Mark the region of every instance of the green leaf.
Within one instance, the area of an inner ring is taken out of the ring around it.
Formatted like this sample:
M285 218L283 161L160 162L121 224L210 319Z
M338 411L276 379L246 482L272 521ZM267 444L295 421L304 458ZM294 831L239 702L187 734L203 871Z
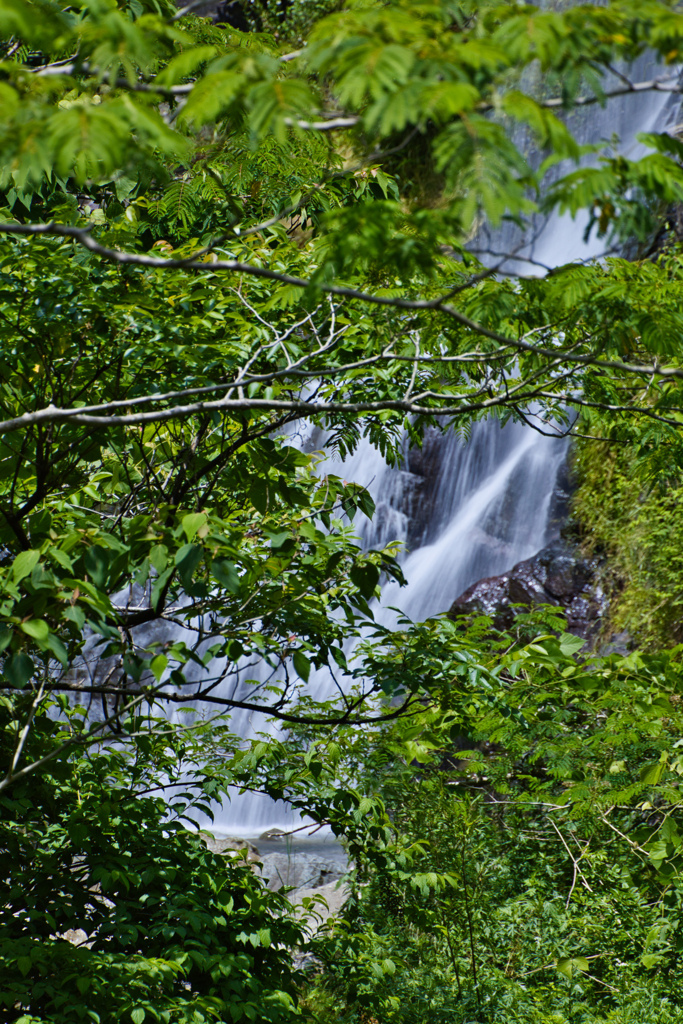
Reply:
M242 644L233 638L228 645L228 655L232 661L237 661L245 654Z
M661 781L666 765L662 762L656 762L644 766L640 771L640 780L647 785L656 785Z
M173 564L155 580L152 587L151 602L153 607L157 608L162 595L170 578L175 570L175 566Z
M245 78L237 72L232 71L218 71L202 78L193 88L178 118L179 125L199 127L205 123L215 121L232 106L245 84Z
M4 625L0 627L0 653L5 650L12 640L13 634L13 630L8 626Z
M170 60L162 72L156 78L154 82L164 87L170 87L180 82L194 73L199 65L212 59L216 54L216 46L204 45L186 49Z
M20 553L14 560L12 568L13 579L15 583L19 582L31 573L37 564L40 558L40 552L34 549L30 549Z
M347 660L343 650L335 646L330 646L329 650L335 662L342 670L346 671L348 667Z
M32 959L28 956L21 956L16 959L17 966L20 972L25 978L31 970L32 966Z
M183 586L187 588L191 585L194 572L201 561L203 557L204 551L200 545L186 544L177 551L175 558L175 562L178 569Z
M369 519L373 518L376 508L374 500L368 489L363 489L359 494L357 498L357 503L359 508Z
M182 520L182 527L189 543L193 540L197 532L207 521L207 516L203 513L193 513L184 516Z
M168 560L168 548L162 544L157 544L150 549L149 556L149 562L158 574L162 574L166 569Z
M227 590L235 594L239 592L240 588L240 579L234 564L226 559L221 560L214 560L211 567L212 574L221 585Z
M249 499L256 510L264 515L268 510L269 504L269 488L267 480L262 477L255 477L250 487L249 494Z
M561 960L557 963L556 968L559 972L569 979L571 979L575 970L580 971L587 971L589 967L589 963L587 959L581 956Z
M0 106L3 110L4 115L8 119L14 115L18 109L19 105L19 96L17 92L4 82L0 82Z
M73 572L73 561L64 551L57 547L54 546L49 549L49 556L53 559L63 568L69 572Z
M134 1024L142 1024L146 1016L146 1010L142 1007L137 1007L131 1011L131 1019Z
M271 548L276 550L282 547L287 541L291 539L291 533L289 530L285 530L278 533L271 535L270 540Z
M560 637L560 649L562 653L567 656L572 656L580 651L584 647L586 643L585 639L570 633L562 633Z
M3 668L4 675L12 686L18 688L22 688L29 680L33 675L35 667L31 658L25 652L18 652L7 660Z
M66 668L69 660L66 648L60 639L54 633L50 633L48 636L45 644L46 648L50 650L61 664Z
M371 563L360 564L354 565L350 573L351 580L361 593L366 600L370 600L374 596L379 580L379 571L377 567Z
M43 620L35 619L20 623L20 629L29 636L42 644L46 643L49 633L49 629L48 624Z
M293 661L294 667L298 675L306 682L308 682L311 670L311 662L301 649L296 649L293 654Z
M66 620L74 622L77 626L79 630L82 629L85 623L85 612L83 608L76 605L65 608L63 615Z
M100 545L95 545L87 549L84 558L84 562L87 573L95 585L99 588L105 588L108 582L110 567L117 553Z
M158 683L160 681L169 662L169 660L167 656L163 654L158 654L150 661L150 668Z

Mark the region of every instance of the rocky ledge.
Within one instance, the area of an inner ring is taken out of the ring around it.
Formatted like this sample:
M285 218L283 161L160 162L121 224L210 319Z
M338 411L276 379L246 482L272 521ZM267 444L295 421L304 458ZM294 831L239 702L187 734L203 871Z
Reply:
M214 835L205 831L201 834L211 851L228 856L242 856L262 878L269 889L277 891L284 886L290 889L287 898L305 920L308 930L314 933L340 911L350 894L349 886L342 880L349 870L348 858L342 846L334 841L316 844L313 850L306 848L306 843L298 842L279 830L273 829L261 837L267 846L276 841L287 843L286 849L263 853L252 843L242 838ZM323 897L305 911L301 905L308 897Z
M456 599L447 614L454 619L475 614L490 616L498 629L509 629L518 613L541 604L557 606L566 617L569 631L588 640L594 639L607 603L600 583L599 562L597 558L585 559L577 547L562 539L546 547L530 558L518 563L508 572L478 581Z

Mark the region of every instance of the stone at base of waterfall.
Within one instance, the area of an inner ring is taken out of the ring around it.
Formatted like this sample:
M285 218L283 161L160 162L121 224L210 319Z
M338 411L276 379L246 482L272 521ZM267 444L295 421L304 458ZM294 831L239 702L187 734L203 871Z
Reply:
M53 939L61 939L66 941L73 945L80 947L83 946L90 949L93 943L88 941L88 935L83 929L70 929L62 933L57 933L59 934L50 937Z
M260 862L262 859L256 846L242 838L225 836L217 836L203 830L201 834L209 850L214 853L229 855L246 853L247 862L251 864Z
M259 837L259 841L280 842L286 842L290 835L290 833L278 828L272 828L263 833Z
M633 651L633 639L630 633L625 630L620 632L611 634L608 640L599 646L597 653L601 656L608 656L612 654L616 654L620 656L627 656Z
M511 626L517 613L535 605L547 604L556 606L566 616L568 631L590 640L598 631L606 603L599 579L599 559L582 557L578 548L565 541L560 541L546 547L530 558L519 563L506 573L478 581L455 600L448 613L453 619L477 614L491 616L497 629L505 629Z
M345 861L332 856L326 856L304 852L299 852L295 849L289 852L279 852L267 854L261 858L262 862L261 874L270 889L275 891L283 886L318 890L331 883L335 883L347 872L347 866Z
M211 852L228 856L246 855L246 860L263 879L269 888L275 892L283 886L297 890L303 888L317 889L336 882L345 875L348 869L348 858L342 846L338 843L322 844L313 852L298 848L296 841L289 847L280 851L262 854L254 844L240 837L216 836L204 830L201 834Z
M323 928L329 920L339 914L350 895L350 888L346 882L334 881L321 886L308 888L304 887L290 894L288 898L294 907L298 908L298 915L305 920L307 929L311 934L315 934ZM308 899L313 900L307 907L303 905Z

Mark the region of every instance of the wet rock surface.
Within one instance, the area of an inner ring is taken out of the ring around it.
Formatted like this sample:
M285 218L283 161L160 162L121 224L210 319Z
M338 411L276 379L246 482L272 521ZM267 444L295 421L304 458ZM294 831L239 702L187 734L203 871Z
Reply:
M319 903L311 917L312 925L319 927L318 916L324 921L337 912L348 896L348 887L340 881L348 871L348 857L343 847L336 841L309 842L293 840L290 835L278 829L270 829L258 841L258 846L242 837L218 836L204 831L202 835L209 849L213 852L229 856L244 855L254 871L261 875L268 888L275 891L284 886L294 890L287 895L292 904L300 904L304 898L316 895L322 896L328 904L328 909Z
M598 558L585 559L576 546L562 539L542 549L530 558L518 563L508 572L478 581L456 599L448 613L452 619L481 613L493 618L495 626L500 629L509 628L519 612L541 604L555 605L566 617L569 631L590 640L597 634L606 603L600 580L600 562Z
M562 530L566 527L570 514L571 497L576 487L576 483L572 476L569 459L565 458L560 465L557 474L548 509L548 520L546 528L546 541L560 542Z
M350 895L349 885L341 879L349 870L348 857L343 847L336 841L312 843L292 841L290 835L276 828L264 833L264 847L287 844L286 848L264 853L255 844L241 837L218 836L203 830L202 836L210 851L228 856L245 855L253 871L261 875L269 889L276 891L285 886L290 889L287 898L310 935L317 933L331 919L339 914ZM320 965L310 953L294 952L296 967L306 970L316 970ZM82 944L85 933L70 932L60 936L77 945Z
M272 828L263 833L259 837L259 841L275 842L286 841L289 835L284 830L277 828Z
M441 434L434 428L428 428L425 432L422 447L412 447L407 450L405 458L405 474L403 501L408 522L406 541L408 550L415 550L428 541L430 525L434 520L439 484L443 471L444 446Z
M312 853L292 851L293 852L271 853L263 856L261 873L269 889L276 890L284 886L311 889L324 887L339 880L347 870L345 861L338 860Z
M235 854L244 854L246 851L246 858L248 863L259 863L261 859L258 848L245 839L233 837L219 837L204 831L202 835L210 851L214 853L230 855Z

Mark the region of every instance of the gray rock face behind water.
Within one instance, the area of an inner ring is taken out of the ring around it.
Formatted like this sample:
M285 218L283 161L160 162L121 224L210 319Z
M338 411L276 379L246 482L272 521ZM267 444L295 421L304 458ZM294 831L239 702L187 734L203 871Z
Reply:
M346 865L333 859L302 852L289 853L285 852L266 854L262 859L261 874L270 889L277 890L283 886L311 889L316 889L339 880L346 871Z
M273 850L274 840L259 841L258 847L244 838L219 836L203 831L204 841L212 852L235 857L243 857L263 879L270 890L278 890L283 886L296 889L317 889L335 883L348 872L348 858L344 849L339 843L333 841L313 842L291 840L287 843L278 836L278 846L282 844L283 848Z
M584 559L576 547L565 541L559 541L546 547L530 558L518 563L508 572L478 581L457 598L449 610L449 616L454 619L475 614L483 614L492 617L497 628L509 628L519 612L541 604L555 605L566 616L569 631L589 640L597 634L606 603L599 579L599 559Z
M285 886L291 890L287 897L309 933L314 934L339 913L350 894L349 886L341 880L349 869L347 854L340 844L334 841L309 844L294 841L285 849L262 854L254 844L242 838L218 836L203 831L203 838L211 851L226 856L244 856L254 871L259 874L269 889L276 891ZM308 963L310 956L297 954L295 958L299 967L315 966ZM283 833L279 833L276 840L283 843L289 838ZM273 846L274 837L265 841L265 846Z

